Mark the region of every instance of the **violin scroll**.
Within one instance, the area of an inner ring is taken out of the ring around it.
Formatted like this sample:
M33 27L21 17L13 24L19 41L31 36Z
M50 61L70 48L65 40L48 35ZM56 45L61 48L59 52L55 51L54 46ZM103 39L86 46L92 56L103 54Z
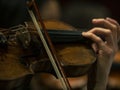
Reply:
M0 49L6 49L8 44L7 43L7 39L3 33L0 33Z

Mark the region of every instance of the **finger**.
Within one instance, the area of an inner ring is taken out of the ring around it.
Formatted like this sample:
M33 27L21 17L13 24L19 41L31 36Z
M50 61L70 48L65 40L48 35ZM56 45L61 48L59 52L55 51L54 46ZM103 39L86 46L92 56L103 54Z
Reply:
M111 18L107 17L106 20L110 21L110 22L119 26L119 23L115 20Z
M92 47L95 52L99 51L98 50L98 48L95 42L94 44L93 42Z
M92 33L88 32L83 32L82 35L87 38L91 39L92 41L96 43L99 49L103 47L105 44L103 40L99 37Z
M103 27L111 30L113 34L113 36L116 40L117 38L117 26L114 24L113 24L107 20L103 19L93 19L93 23L98 25L102 25Z
M106 41L108 42L106 43L113 46L113 43L116 42L116 37L113 41L113 36L111 31L109 29L99 28L94 28L89 31L87 32L94 33L96 35L101 36L105 36L103 37L105 40Z
M119 41L120 37L120 35L119 37L120 31L120 27L119 23L115 20L107 17L106 20L107 20L112 23L116 25L117 27L117 37Z
M113 30L117 30L117 26L109 21L105 19L94 19L92 20L93 24L97 24L101 25L105 28Z

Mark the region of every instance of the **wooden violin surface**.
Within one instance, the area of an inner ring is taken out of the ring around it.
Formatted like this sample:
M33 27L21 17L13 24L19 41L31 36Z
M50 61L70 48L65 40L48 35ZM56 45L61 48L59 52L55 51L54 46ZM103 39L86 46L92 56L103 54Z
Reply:
M114 61L115 62L120 64L120 51L119 49L115 56Z
M87 72L91 65L96 61L96 57L95 54L90 45L90 43L88 44L87 42L87 44L79 42L75 43L58 43L58 44L56 43L54 44L57 54L61 61L60 61L63 67L64 68L67 75L68 76L78 76L83 74ZM57 30L61 30L62 33L62 30L72 30L70 31L76 30L76 29L72 27L67 24L61 22L55 21L50 21L48 20L44 21L44 22L47 29ZM76 73L74 72L73 74L72 71L74 71L74 67L76 69ZM43 58L41 62L45 61L43 60ZM39 63L40 65L40 62Z
M119 68L120 70L120 51L119 49L117 53L116 53L112 67L112 69L111 69L108 81L108 85L110 88L119 90L120 88L120 73Z
M30 55L35 53L35 50L34 53L31 49L33 48L34 50L34 47L26 49L21 48L21 44L18 44L18 42L13 40L12 42L12 40L7 42L8 46L6 50L4 50L0 49L0 81L13 81L17 82L19 78L20 80L26 77L27 76L35 74L33 73L44 72L48 73L53 72L53 71L52 66L45 51L43 47L40 46L40 49L41 47L43 51L41 52L44 52L37 55L39 56L29 57L28 55L28 59L26 58L24 58L25 62L29 63L31 65L29 66L25 66L25 65L21 63L21 56L23 56L27 54ZM54 43L56 51L65 72L68 77L74 77L82 75L86 73L88 73L87 72L92 64L96 61L96 56L94 52L91 47L91 44L89 43L84 43L79 42L75 43ZM44 21L46 28L49 29L61 30L62 33L62 30L72 30L70 31L76 30L75 28L67 24L61 22L55 21L51 21L48 20ZM32 24L28 24L27 30L32 34L30 35L34 35L40 40L37 35L36 31L34 29ZM6 34L3 29L2 32L3 32ZM3 84L3 82L0 83L1 84ZM37 46L36 43L35 46ZM33 42L32 44L34 44ZM51 73L53 74L55 73ZM30 61L27 61L28 60Z
M32 72L22 64L20 62L20 55L22 55L21 48L18 47L20 46L15 45L16 43L12 44L11 45L9 44L7 52L6 50L4 54L3 52L0 57L1 57L0 60L0 80L11 80L19 78L28 74L32 74Z

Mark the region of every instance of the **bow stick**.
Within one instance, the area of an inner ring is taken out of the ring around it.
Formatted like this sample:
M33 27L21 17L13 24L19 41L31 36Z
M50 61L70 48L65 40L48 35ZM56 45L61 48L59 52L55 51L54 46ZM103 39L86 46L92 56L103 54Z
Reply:
M41 16L37 5L34 0L30 1L32 2L28 1L27 0L28 10L28 11L36 28L40 37L40 38L47 53L53 67L55 71L57 76L61 82L63 86L63 89L66 90L71 90L71 88L68 80L65 75L64 70L63 72L62 66L60 62L60 60L59 60L53 45L47 31L43 22L41 18ZM38 23L36 18L32 10L32 6L34 8L37 16L39 20L39 24L40 23L39 25ZM41 30L41 28L42 27L43 30L45 35L44 36ZM39 26L40 25L41 25L41 27Z

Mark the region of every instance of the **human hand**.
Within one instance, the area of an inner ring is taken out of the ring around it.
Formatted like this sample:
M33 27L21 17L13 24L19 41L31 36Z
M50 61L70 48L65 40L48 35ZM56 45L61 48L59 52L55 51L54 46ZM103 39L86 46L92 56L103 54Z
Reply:
M93 48L95 51L96 52L100 54L100 53L102 54L106 53L104 54L111 54L109 53L114 54L118 49L118 42L120 39L120 34L119 36L120 32L120 25L117 23L118 22L110 18L105 18L107 19L93 19L92 21L94 25L100 26L102 27L95 27L92 29L86 32L83 32L82 34L83 36L91 39L92 41L93 39L94 44ZM103 41L101 37L99 36L103 36L105 40Z
M105 90L105 89L107 82L108 77L112 63L115 55L118 49L118 43L120 39L120 35L119 37L120 31L120 26L117 21L114 20L110 18L105 18L107 19L93 19L92 22L94 25L99 26L101 27L95 27L90 30L86 32L83 32L82 34L83 36L92 40L93 40L94 44L93 42L93 48L97 55L97 63L96 82L97 82L94 90ZM101 35L102 37L102 38L100 37ZM102 39L103 37L104 39L104 40Z

